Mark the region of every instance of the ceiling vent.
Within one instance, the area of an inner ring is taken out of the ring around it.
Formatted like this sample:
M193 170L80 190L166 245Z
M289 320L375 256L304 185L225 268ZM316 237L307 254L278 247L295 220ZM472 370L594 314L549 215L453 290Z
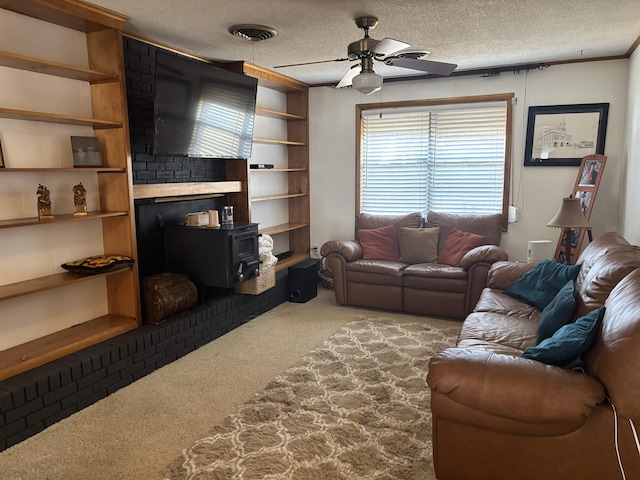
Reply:
M230 28L229 31L232 35L251 41L261 41L269 39L277 35L277 31L273 28L261 25L249 24L242 24L240 25L236 25Z

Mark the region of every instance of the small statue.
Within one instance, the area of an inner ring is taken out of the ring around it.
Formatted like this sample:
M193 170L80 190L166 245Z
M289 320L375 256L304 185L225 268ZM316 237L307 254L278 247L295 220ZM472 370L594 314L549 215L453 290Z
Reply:
M50 193L48 189L44 185L39 184L37 191L38 215L39 219L46 218L53 218L51 211L51 204Z
M74 200L75 210L74 215L77 216L87 215L86 190L81 182L73 187Z

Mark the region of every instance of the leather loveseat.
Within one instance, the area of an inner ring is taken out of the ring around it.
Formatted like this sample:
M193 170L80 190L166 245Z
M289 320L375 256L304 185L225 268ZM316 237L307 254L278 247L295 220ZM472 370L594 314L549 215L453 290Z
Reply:
M431 358L427 381L432 391L431 401L434 463L438 480L509 480L558 479L607 480L640 478L640 444L637 437L640 424L640 262L640 247L631 245L617 233L611 232L601 236L587 246L576 263L581 265L575 284L577 309L570 323L604 305L604 314L598 327L593 330L595 341L582 356L582 368L564 368L521 357L522 350L536 345L541 311L533 306L503 292L534 265L514 262L497 262L489 271L487 286L473 312L464 320L456 347L447 349Z
M502 215L456 215L430 212L425 220L420 213L396 216L361 214L356 217L356 240L330 241L322 245L321 252L333 277L336 302L341 305L350 305L420 314L463 319L474 307L486 283L487 272L493 262L509 259L506 253L500 246L502 230ZM436 230L437 244L437 255L441 255L450 236L455 232L481 236L480 245L471 249L454 265L440 263L436 260L424 263L419 260L410 261L417 256L387 259L367 258L360 236L366 231L374 231L394 224L401 236L408 228L411 233L422 233L414 229L426 228Z

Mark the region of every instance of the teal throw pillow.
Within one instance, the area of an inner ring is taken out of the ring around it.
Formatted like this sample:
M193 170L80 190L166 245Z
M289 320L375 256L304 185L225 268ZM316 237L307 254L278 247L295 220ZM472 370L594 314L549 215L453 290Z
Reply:
M551 302L563 286L570 280L575 281L582 265L566 265L548 259L541 262L504 290L504 293L517 299L528 303L542 310Z
M537 344L550 337L561 327L569 323L572 319L577 307L577 294L574 281L570 280L563 286L554 298L542 311L539 322L537 333Z
M605 307L601 307L578 319L575 323L571 323L563 326L551 337L544 340L537 346L528 348L522 353L521 357L539 361L548 365L563 366L569 365L576 361L581 355L589 350L595 341L599 330L599 326L605 313Z

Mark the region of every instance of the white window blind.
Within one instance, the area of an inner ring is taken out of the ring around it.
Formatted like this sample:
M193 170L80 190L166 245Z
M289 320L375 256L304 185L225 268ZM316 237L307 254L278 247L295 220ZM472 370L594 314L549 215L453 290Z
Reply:
M360 166L360 210L367 213L398 214L419 211L425 214L429 211L484 214L502 213L505 170L506 123L507 111L506 102L499 102L486 106L457 105L453 108L423 107L422 111L388 112L378 110L363 112L362 123Z

